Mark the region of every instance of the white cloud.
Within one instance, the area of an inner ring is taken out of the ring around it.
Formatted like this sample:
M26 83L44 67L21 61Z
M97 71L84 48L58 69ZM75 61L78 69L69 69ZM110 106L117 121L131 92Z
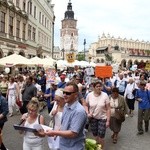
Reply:
M142 40L148 41L150 38L150 16L149 18L150 11L149 7L150 5L150 1L134 0L71 0L75 17L78 20L77 27L79 30L79 50L83 50L83 42L84 38L86 38L87 44L87 48L92 42L96 42L98 39L98 35L100 35L101 36L103 32L107 34L109 33L111 36L125 38L129 39L131 38L135 40L137 39ZM53 1L51 2L55 4L54 10L56 18L55 27L55 43L56 45L60 45L60 37L61 21L64 17L64 14L67 9L67 5L69 1L70 0L51 0Z

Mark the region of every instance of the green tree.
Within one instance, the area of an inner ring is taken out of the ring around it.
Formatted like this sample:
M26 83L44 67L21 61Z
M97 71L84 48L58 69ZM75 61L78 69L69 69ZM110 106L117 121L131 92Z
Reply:
M80 61L84 61L84 54L79 53L78 55L77 53L77 60Z

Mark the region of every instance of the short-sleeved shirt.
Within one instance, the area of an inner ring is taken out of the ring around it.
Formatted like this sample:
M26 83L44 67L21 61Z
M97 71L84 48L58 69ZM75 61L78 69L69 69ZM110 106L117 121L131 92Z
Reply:
M107 113L106 105L110 103L109 97L108 96L105 92L101 92L101 93L98 97L94 96L94 92L90 92L87 96L86 101L88 103L89 107L89 112L92 113L93 117L93 118L98 119L107 119L107 116L106 111Z
M141 98L142 100L143 101L139 102L139 106L138 104L139 109L150 109L150 91L148 90L144 90L138 89L136 92L135 97L137 98Z
M60 137L60 149L63 150L83 150L85 149L84 145L85 141L85 137L84 128L87 121L87 116L85 111L82 105L77 101L76 101L71 105L70 106L67 104L65 105L64 110L62 116L62 120L61 125L62 123L61 130L64 131L69 130L73 132L77 133L77 137L73 138L70 138Z

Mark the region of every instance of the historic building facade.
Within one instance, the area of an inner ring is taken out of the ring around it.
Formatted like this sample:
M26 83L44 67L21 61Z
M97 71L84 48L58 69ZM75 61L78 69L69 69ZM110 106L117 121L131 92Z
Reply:
M133 40L131 39L129 40L125 38L123 39L119 37L117 38L114 37L109 35L110 34L106 35L103 33L101 37L99 37L97 42L91 44L89 50L89 59L94 62L102 62L106 61L110 63L111 62L121 64L122 67L127 67L127 68L134 64L138 64L139 65L144 63L148 61L150 61L150 42L141 41L137 40Z
M71 0L69 0L67 7L67 10L64 15L64 19L62 21L62 27L60 33L61 31L60 36L60 47L62 55L62 57L63 55L65 60L67 55L67 54L72 53L76 54L78 50L78 36L77 21L78 20L74 19L74 11L72 9L72 5Z
M0 0L0 58L1 58L14 53L30 58L34 56L44 57L49 56L51 56L52 51L53 47L53 39L54 35L53 31L54 27L54 18L53 6L49 0L16 0Z

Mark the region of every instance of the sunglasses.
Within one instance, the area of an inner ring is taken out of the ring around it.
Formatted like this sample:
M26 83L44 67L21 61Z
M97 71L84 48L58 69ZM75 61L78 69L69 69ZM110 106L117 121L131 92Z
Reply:
M76 92L67 92L63 91L63 94L67 95L71 95L72 94Z

